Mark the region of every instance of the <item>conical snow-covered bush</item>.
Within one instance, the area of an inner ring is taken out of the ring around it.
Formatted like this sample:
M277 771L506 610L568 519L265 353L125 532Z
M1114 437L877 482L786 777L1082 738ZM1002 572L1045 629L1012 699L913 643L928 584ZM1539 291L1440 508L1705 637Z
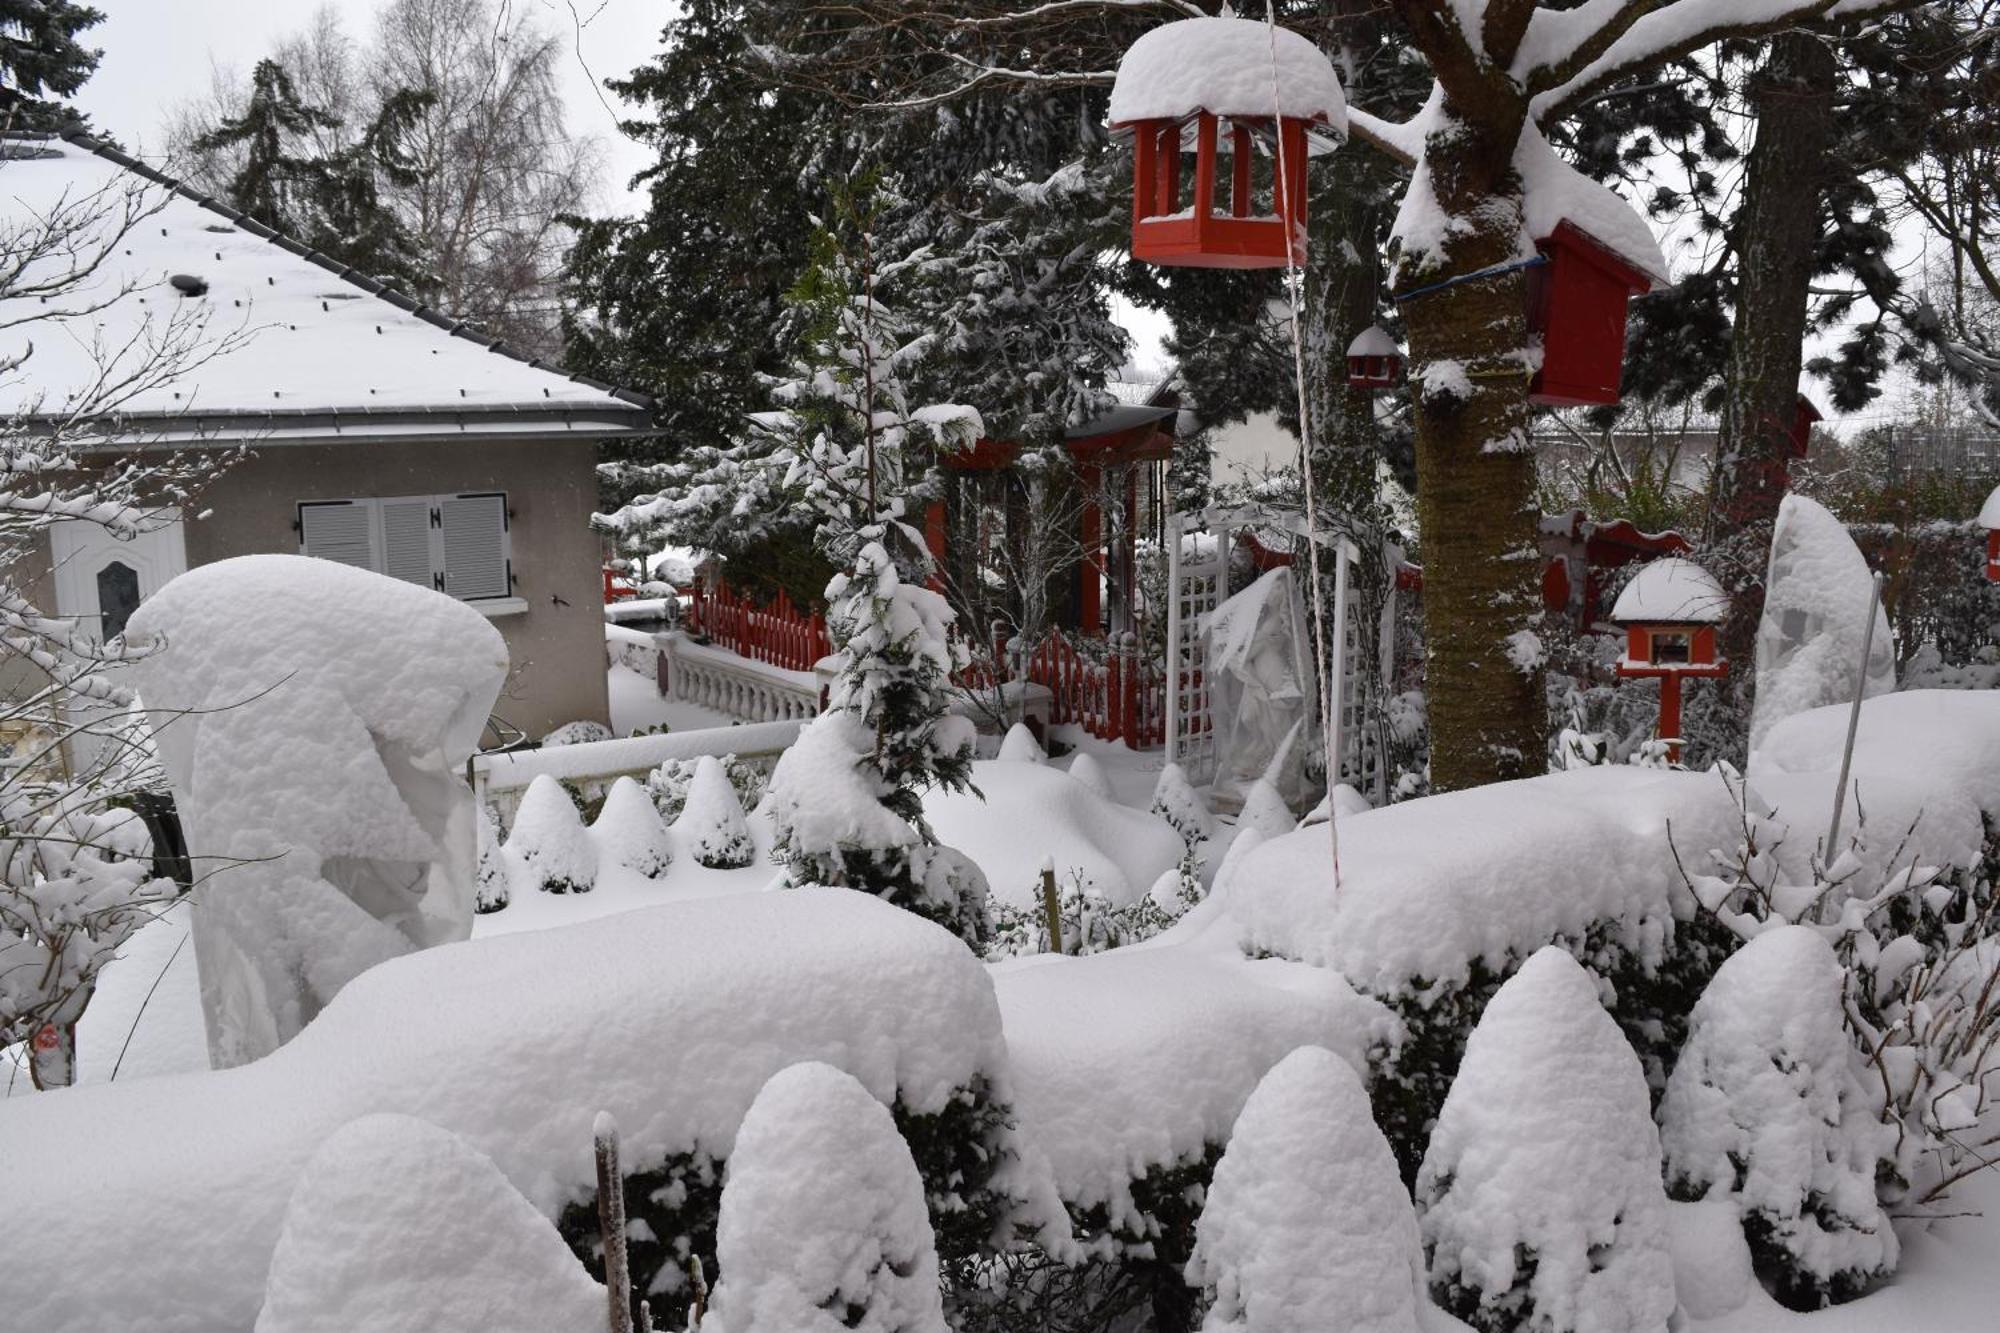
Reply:
M586 893L595 886L598 854L573 801L555 778L545 774L535 777L522 797L506 847L520 859L527 873L542 891L554 893Z
M499 828L490 808L481 802L478 809L477 852L475 879L475 912L483 914L496 912L508 906L511 898L510 874Z
M1002 741L997 757L1003 761L1031 762L1039 764L1047 762L1047 755L1040 743L1024 723L1015 723L1009 728Z
M934 1238L919 1173L889 1111L851 1076L817 1061L787 1067L765 1083L743 1120L729 1159L719 1213L716 1260L721 1274L702 1333L945 1333Z
M1070 776L1095 794L1109 800L1114 799L1110 781L1101 764L1089 753L1079 752L1075 756L1068 771Z
M1783 926L1754 938L1720 967L1691 1013L1690 1032L1660 1107L1669 1188L1685 1198L1734 1198L1759 1269L1786 1305L1805 1311L1850 1298L1893 1270L1899 1243L1874 1189L1877 1163L1893 1148L1893 1131L1872 1114L1857 1075L1855 1053L1843 1027L1843 968L1825 939L1808 926Z
M1267 840L1290 833L1298 823L1274 783L1267 778L1259 778L1250 788L1237 821L1238 828L1254 828Z
M1207 804L1191 784L1185 772L1178 764L1169 763L1162 770L1155 786L1150 806L1151 812L1165 819L1189 845L1212 836L1215 829L1214 818Z
M714 756L703 756L697 765L675 830L690 848L696 862L708 868L741 868L753 863L755 848L744 813L720 762Z
M1437 1121L1417 1180L1416 1198L1432 1296L1438 1304L1484 1333L1663 1333L1676 1304L1659 1141L1639 1060L1600 1002L1593 977L1562 949L1550 945L1533 954L1494 995L1468 1041L1465 1055Z
M651 879L665 874L672 860L669 836L650 797L637 781L628 776L615 780L592 827L601 858Z
M1215 1292L1203 1333L1420 1333L1419 1306L1426 1303L1417 1222L1391 1149L1373 1119L1366 1091L1351 1066L1322 1047L1301 1047L1266 1072L1240 1113L1203 1204L1187 1281Z

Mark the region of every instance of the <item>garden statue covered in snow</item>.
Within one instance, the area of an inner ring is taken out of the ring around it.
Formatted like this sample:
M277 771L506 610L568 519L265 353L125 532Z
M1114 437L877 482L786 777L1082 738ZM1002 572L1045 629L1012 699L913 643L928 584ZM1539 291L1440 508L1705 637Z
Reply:
M343 565L299 556L256 555L209 564L178 577L135 612L127 634L161 643L135 670L139 691L155 722L160 759L177 801L198 876L192 921L211 1061L221 1068L269 1053L298 1032L355 975L386 958L469 936L474 902L477 818L473 798L461 778L508 668L506 647L487 619L472 607L427 589Z
M1313 731L1315 688L1305 623L1291 569L1271 570L1206 615L1200 628L1209 638L1218 763L1214 786L1217 794L1239 798L1277 762L1277 772L1269 774L1286 800L1297 805L1303 795L1303 739Z

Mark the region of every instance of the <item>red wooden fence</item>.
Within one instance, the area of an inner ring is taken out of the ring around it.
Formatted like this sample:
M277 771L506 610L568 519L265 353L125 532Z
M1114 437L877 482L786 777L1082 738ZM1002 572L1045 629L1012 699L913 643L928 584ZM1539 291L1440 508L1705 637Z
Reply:
M817 613L809 615L800 614L783 590L768 607L760 608L733 592L724 582L711 589L695 586L687 614L688 629L707 637L709 641L741 656L785 669L808 672L832 650L823 617Z

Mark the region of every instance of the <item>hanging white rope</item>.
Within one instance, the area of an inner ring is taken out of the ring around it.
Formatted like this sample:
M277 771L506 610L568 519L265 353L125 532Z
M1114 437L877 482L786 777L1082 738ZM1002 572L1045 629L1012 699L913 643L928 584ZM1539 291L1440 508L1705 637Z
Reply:
M1295 258L1292 217L1303 199L1291 199L1282 116L1283 104L1279 67L1274 0L1266 0L1266 19L1270 50L1276 151L1275 159L1274 202L1284 229L1285 271L1299 423L1301 470L1316 651L1313 655L1318 700L1321 704L1322 740L1326 757L1327 805L1335 893L1341 886L1338 823L1335 796L1341 757L1338 752L1340 680L1329 681L1326 663L1328 649L1320 561L1312 439L1301 322L1305 280ZM1336 541L1335 561L1344 560L1343 542Z

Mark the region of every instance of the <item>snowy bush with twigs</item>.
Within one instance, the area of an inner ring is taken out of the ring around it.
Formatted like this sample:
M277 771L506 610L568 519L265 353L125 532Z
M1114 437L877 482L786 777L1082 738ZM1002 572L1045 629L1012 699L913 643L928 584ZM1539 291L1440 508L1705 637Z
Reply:
M702 756L697 763L681 813L674 826L676 833L689 845L694 860L703 867L732 869L751 865L756 853L750 830L734 789L718 760L711 756Z
M652 880L666 875L672 859L670 840L657 810L643 788L630 776L615 779L591 828L601 859Z
M646 776L644 785L663 822L671 826L679 817L685 805L701 757L665 761ZM767 785L767 775L735 754L718 756L718 761L736 796L738 805L745 811L754 810L762 799Z
M505 849L518 857L533 882L544 892L560 894L589 892L595 885L598 871L598 853L570 795L556 779L546 774L536 776L522 796Z
M510 866L498 822L489 806L482 802L478 809L477 856L475 874L475 911L482 914L497 912L508 906L511 900Z

